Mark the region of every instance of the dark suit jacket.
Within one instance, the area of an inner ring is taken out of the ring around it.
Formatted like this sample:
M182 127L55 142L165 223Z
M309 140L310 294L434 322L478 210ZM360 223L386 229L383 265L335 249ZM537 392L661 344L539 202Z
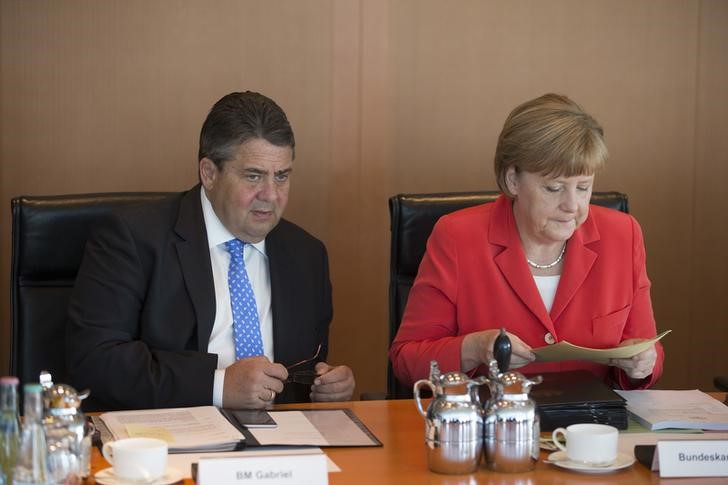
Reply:
M88 241L69 307L66 352L71 383L77 388L92 390L88 409L147 408L208 405L212 402L213 377L218 355L206 352L215 316L215 298L208 244L198 187L155 203L126 208L114 213L99 226ZM331 290L326 249L322 243L294 224L282 219L266 238L271 287L275 360L286 366L312 356L319 343L324 343L318 360L325 360L328 348L328 330L332 315ZM276 402L308 401L309 386L288 384Z

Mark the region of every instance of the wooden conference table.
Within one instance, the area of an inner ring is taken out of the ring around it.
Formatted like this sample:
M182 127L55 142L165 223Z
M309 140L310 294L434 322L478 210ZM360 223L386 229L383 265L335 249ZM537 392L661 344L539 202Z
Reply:
M277 405L275 409L316 409L350 407L383 444L383 447L341 448L324 448L326 453L343 471L329 474L329 483L333 485L342 484L350 485L365 484L471 485L476 484L509 485L524 485L637 484L660 484L681 485L689 483L726 484L726 478L689 479L663 479L638 463L626 469L606 474L589 475L572 472L539 461L534 471L514 474L494 473L483 467L472 475L443 475L430 472L427 466L424 444L424 422L417 410L413 400L392 400L388 401L358 401L343 403L328 403ZM92 474L109 466L95 447L92 459ZM710 393L717 399L724 399L725 395L721 393ZM195 484L191 479L185 479L184 485ZM94 478L89 478L86 483L95 484ZM548 455L543 451L541 459Z

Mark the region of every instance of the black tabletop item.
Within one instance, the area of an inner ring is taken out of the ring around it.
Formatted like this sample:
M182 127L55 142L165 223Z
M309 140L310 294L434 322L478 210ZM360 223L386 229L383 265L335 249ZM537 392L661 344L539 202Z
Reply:
M530 392L532 399L536 402L542 431L551 431L558 427L564 427L577 423L595 423L611 425L622 430L627 429L628 423L628 414L626 408L626 401L600 379L586 370L573 370L548 373L541 373L544 381Z

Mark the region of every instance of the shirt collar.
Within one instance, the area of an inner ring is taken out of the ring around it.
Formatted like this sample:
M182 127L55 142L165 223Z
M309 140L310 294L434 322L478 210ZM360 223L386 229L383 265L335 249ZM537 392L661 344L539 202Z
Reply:
M236 237L225 227L216 214L205 192L205 188L201 186L201 202L206 229L209 248L217 247L232 239ZM265 238L261 241L256 243L247 243L256 249L265 256L266 255Z

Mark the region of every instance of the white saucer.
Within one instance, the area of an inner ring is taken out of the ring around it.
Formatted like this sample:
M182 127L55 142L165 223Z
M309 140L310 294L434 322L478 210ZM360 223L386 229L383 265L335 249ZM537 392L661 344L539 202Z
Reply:
M635 462L635 458L628 454L619 452L614 463L608 466L594 466L569 460L565 452L559 451L550 454L545 462L553 464L559 467L579 472L595 474L608 473L631 466Z
M97 483L104 485L124 485L145 483L140 481L129 481L116 477L111 466L99 471L94 476ZM167 485L176 483L182 481L185 476L182 472L172 467L168 467L166 470L165 475L151 482L146 482L146 485Z

